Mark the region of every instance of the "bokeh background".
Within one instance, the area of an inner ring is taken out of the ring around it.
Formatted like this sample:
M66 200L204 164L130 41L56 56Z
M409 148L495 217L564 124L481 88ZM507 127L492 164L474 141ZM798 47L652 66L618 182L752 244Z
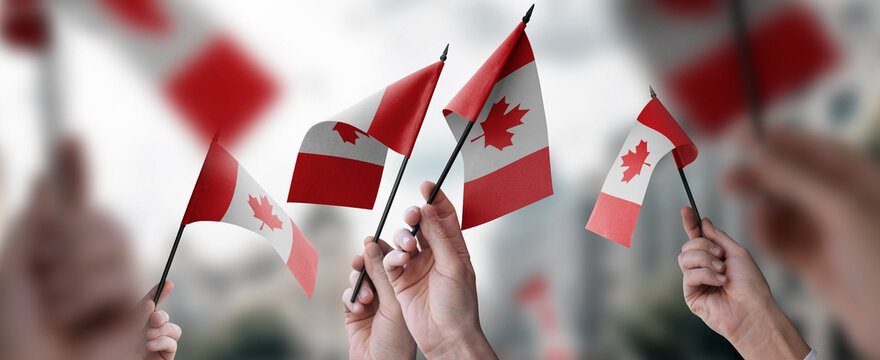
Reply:
M738 358L735 350L688 312L681 295L681 275L675 259L685 239L678 209L688 203L671 159L658 163L642 209L632 248L627 249L583 229L609 166L630 126L649 98L648 85L652 83L675 116L689 129L701 151L698 160L686 169L701 212L751 249L741 203L721 191L720 177L742 157L729 134L706 136L696 130L663 81L664 62L696 39L647 37L642 6L675 6L682 1L539 0L527 30L537 59L548 124L555 195L493 222L465 232L476 271L483 328L501 358L706 359ZM307 129L395 80L434 61L448 42L451 51L384 233L388 237L400 226L404 208L424 203L417 190L420 182L437 178L454 143L440 110L514 27L532 2L515 0L351 1L189 0L232 33L278 83L282 93L231 151L275 199L285 200L298 148ZM272 249L256 235L230 225L204 222L187 227L170 276L177 288L162 306L184 330L178 359L335 359L348 357L340 296L348 285L349 259L361 250L362 238L373 233L401 157L390 152L376 208L372 211L304 204L285 204L285 208L321 254L315 296L309 301ZM65 130L83 140L88 156L92 195L129 231L143 293L158 280L207 147L109 37L61 14L58 18L61 111ZM878 101L880 97L880 5L873 0L799 1L813 13L837 49L837 62L769 106L767 120L820 131L866 151L878 148ZM41 126L38 66L31 55L6 49L0 50L0 228L15 226L9 218L27 204L34 178L46 168ZM778 264L754 250L777 298L811 346L828 358L845 358L851 354L825 307ZM455 165L443 189L460 206L463 170ZM707 14L690 14L729 31L724 4ZM678 17L661 13L659 21L674 25ZM708 26L690 28L696 34Z

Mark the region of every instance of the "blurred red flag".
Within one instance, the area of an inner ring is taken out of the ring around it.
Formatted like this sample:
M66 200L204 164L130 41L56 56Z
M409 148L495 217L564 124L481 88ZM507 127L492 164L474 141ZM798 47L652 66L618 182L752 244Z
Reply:
M443 111L446 120L456 139L461 137L468 122L475 122L474 126L462 148L465 176L462 216L462 228L467 229L495 219L549 196L553 193L550 167L548 135L538 74L532 47L525 32L526 23L520 23L455 96Z
M10 44L14 46L26 49L41 49L46 43L49 34L47 21L41 0L3 0L2 27L4 39Z
M113 38L134 64L156 83L165 98L184 116L188 123L206 139L210 139L219 131L223 143L232 143L253 123L275 96L277 91L274 81L252 58L242 47L199 10L185 1L149 0L65 0L58 3L63 12L105 36Z
M628 14L630 25L640 42L646 59L658 74L674 105L679 105L689 120L696 124L699 129L709 134L718 133L734 120L745 114L747 109L746 90L730 12L726 1L694 0L655 0L648 2L641 2ZM808 85L833 67L837 59L837 50L829 35L821 22L806 4L787 0L743 0L747 9L747 36L759 99L764 106L772 106Z

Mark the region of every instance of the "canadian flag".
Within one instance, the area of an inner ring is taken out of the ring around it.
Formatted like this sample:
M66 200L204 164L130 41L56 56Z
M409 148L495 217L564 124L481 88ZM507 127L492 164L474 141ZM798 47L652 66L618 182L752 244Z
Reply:
M374 205L381 179L388 148L406 156L410 155L444 64L443 60L438 61L392 84L330 119L315 125L307 132L298 154L287 202L300 202L371 209Z
M93 27L98 32L114 38L136 66L158 85L163 94L203 137L210 139L219 129L225 142L233 141L259 114L276 95L276 87L271 78L225 33L188 2L177 0L64 0L57 2L64 11L88 27Z
M626 17L649 62L662 81L662 87L673 95L674 105L679 105L700 130L710 134L717 133L746 112L746 91L739 54L726 1L716 0L654 0L650 1L634 1ZM820 20L804 2L786 0L743 0L747 11L747 38L759 101L766 106L772 106L797 92L832 69L838 60L837 49Z
M680 169L697 159L698 149L658 99L654 98L647 104L638 117L638 121L630 131L620 152L614 162L601 190L595 206L585 228L629 248L641 206L651 175L659 160L672 151L677 165Z
M289 216L283 210L233 157L218 144L212 142L182 221L183 225L201 221L223 222L236 225L259 234L271 243L290 271L298 281L310 299L315 286L318 257L318 253Z
M488 222L553 194L550 166L548 136L542 97L535 60L529 40L525 33L525 23L520 23L516 28L448 104L443 113L454 136L459 139L469 121L476 122L462 148L465 176L462 218L462 228L466 229Z

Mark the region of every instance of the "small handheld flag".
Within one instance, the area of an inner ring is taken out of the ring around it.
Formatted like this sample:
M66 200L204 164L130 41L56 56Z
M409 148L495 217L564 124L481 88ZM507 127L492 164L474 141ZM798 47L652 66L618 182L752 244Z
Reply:
M586 227L585 228L620 244L629 247L644 196L648 186L652 172L661 158L672 151L677 166L684 180L682 168L694 161L698 154L698 149L658 99L654 97L652 89L652 100L645 106L631 130L606 179ZM685 181L686 189L691 199L690 191Z
M533 5L523 20L487 60L443 110L450 129L459 141L463 155L465 179L462 213L462 228L467 229L495 219L553 194L550 169L548 135L542 97L534 55L525 28L533 9Z
M410 155L444 64L442 59L390 85L327 121L316 124L307 133L300 148L291 182L288 201L370 209L374 206L388 148L406 156Z
M284 211L231 155L216 142L212 142L192 194L160 282L156 300L163 287L183 231L186 225L196 222L204 221L223 222L239 226L257 233L270 242L310 299L313 293L316 279L318 253L291 219Z

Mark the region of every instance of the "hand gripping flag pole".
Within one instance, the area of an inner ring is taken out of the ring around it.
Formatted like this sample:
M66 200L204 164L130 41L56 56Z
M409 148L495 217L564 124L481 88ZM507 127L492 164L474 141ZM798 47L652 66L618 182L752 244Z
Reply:
M701 236L705 238L705 236L702 225L702 219L697 208L695 201L686 176L683 167L677 166L680 177L685 191L692 209L693 209L694 213L697 218L697 222L700 233ZM649 87L650 93L652 99L657 97L656 93L653 88L654 87ZM677 157L677 152L672 155Z
M738 56L740 64L740 72L743 81L745 96L750 112L750 118L755 132L760 136L763 132L763 125L762 106L757 86L757 81L755 72L753 59L750 48L747 29L745 0L728 0L729 7L735 38Z
M384 209L375 233L372 240L375 244L379 240L383 229L391 208L392 204L397 192L410 156L408 155L403 158L397 175ZM354 287L350 300L351 304L355 301L358 293L366 276L366 268L362 267L357 281ZM454 157L461 148L462 141L459 141L456 152L450 160L441 178L440 183L446 175L452 162L454 161ZM447 58L449 47L448 43L439 59L444 62ZM433 200L439 188L439 182L431 196L429 202ZM467 134L467 129L465 133L463 139ZM469 130L472 123L468 127Z

